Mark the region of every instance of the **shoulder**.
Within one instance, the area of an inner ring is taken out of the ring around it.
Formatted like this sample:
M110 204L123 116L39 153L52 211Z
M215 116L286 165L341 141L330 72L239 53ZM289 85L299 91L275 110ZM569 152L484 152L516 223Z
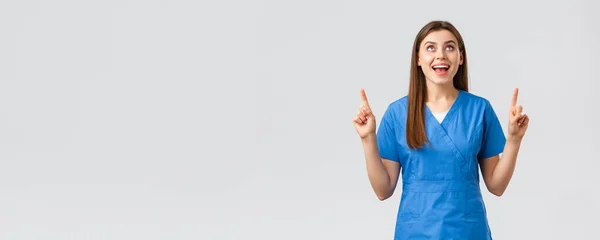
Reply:
M462 103L464 111L477 123L483 123L493 121L497 121L497 115L495 110L490 101L484 97L471 93L467 92L463 92L463 103Z
M408 96L403 96L389 103L385 111L386 113L384 114L392 116L396 118L402 115L405 115L407 111L408 107Z
M462 105L464 107L464 111L468 111L474 116L487 117L491 117L496 114L491 102L486 98L476 94L468 92L462 92L463 96Z
M463 95L465 104L471 106L469 107L482 108L487 108L491 107L491 104L489 100L484 97L481 96L470 92L462 91L461 92L462 96Z
M388 104L383 115L382 120L388 122L393 122L395 126L395 124L401 123L405 121L408 107L408 98L407 96L403 96L399 98L395 100L394 100Z
M388 109L391 108L407 108L408 102L408 96L405 95L405 96L399 98L393 101L388 105Z

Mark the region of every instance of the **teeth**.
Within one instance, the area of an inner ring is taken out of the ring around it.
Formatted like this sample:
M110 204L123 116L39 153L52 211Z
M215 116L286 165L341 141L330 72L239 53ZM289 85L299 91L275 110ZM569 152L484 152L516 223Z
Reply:
M448 66L435 66L432 68L448 68Z

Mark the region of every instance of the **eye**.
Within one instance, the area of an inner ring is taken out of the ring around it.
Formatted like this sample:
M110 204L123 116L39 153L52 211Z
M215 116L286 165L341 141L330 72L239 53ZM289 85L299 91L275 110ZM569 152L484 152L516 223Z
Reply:
M434 49L434 47L430 45L431 46L428 46L426 47L427 51L433 51Z
M450 51L454 50L454 46L448 45L450 46L445 47L448 48L446 49Z

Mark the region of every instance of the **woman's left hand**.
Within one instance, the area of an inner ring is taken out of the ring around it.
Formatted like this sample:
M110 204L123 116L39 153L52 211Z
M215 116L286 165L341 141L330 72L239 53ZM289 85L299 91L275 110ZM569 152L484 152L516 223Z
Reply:
M524 136L528 126L529 122L529 117L523 111L523 107L519 104L517 104L518 88L515 88L513 95L512 100L509 116L508 133L510 137L514 137L520 139Z

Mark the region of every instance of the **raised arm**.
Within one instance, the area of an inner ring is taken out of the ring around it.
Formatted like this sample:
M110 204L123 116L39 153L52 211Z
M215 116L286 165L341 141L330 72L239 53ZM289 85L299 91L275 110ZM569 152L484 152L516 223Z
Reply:
M361 139L364 151L366 162L366 166L369 180L372 187L379 200L384 200L390 197L393 193L396 186L400 170L400 166L398 162L393 161L381 158L377 144L376 127L376 121L368 102L365 91L361 88L361 103L357 114L353 120L355 128Z
M498 155L490 157L481 161L482 176L488 190L496 196L501 196L506 190L513 175L519 150L520 150L521 143L529 124L529 117L523 112L523 108L521 105L517 105L518 89L515 89L513 95L509 116L508 133L507 139L502 156Z

